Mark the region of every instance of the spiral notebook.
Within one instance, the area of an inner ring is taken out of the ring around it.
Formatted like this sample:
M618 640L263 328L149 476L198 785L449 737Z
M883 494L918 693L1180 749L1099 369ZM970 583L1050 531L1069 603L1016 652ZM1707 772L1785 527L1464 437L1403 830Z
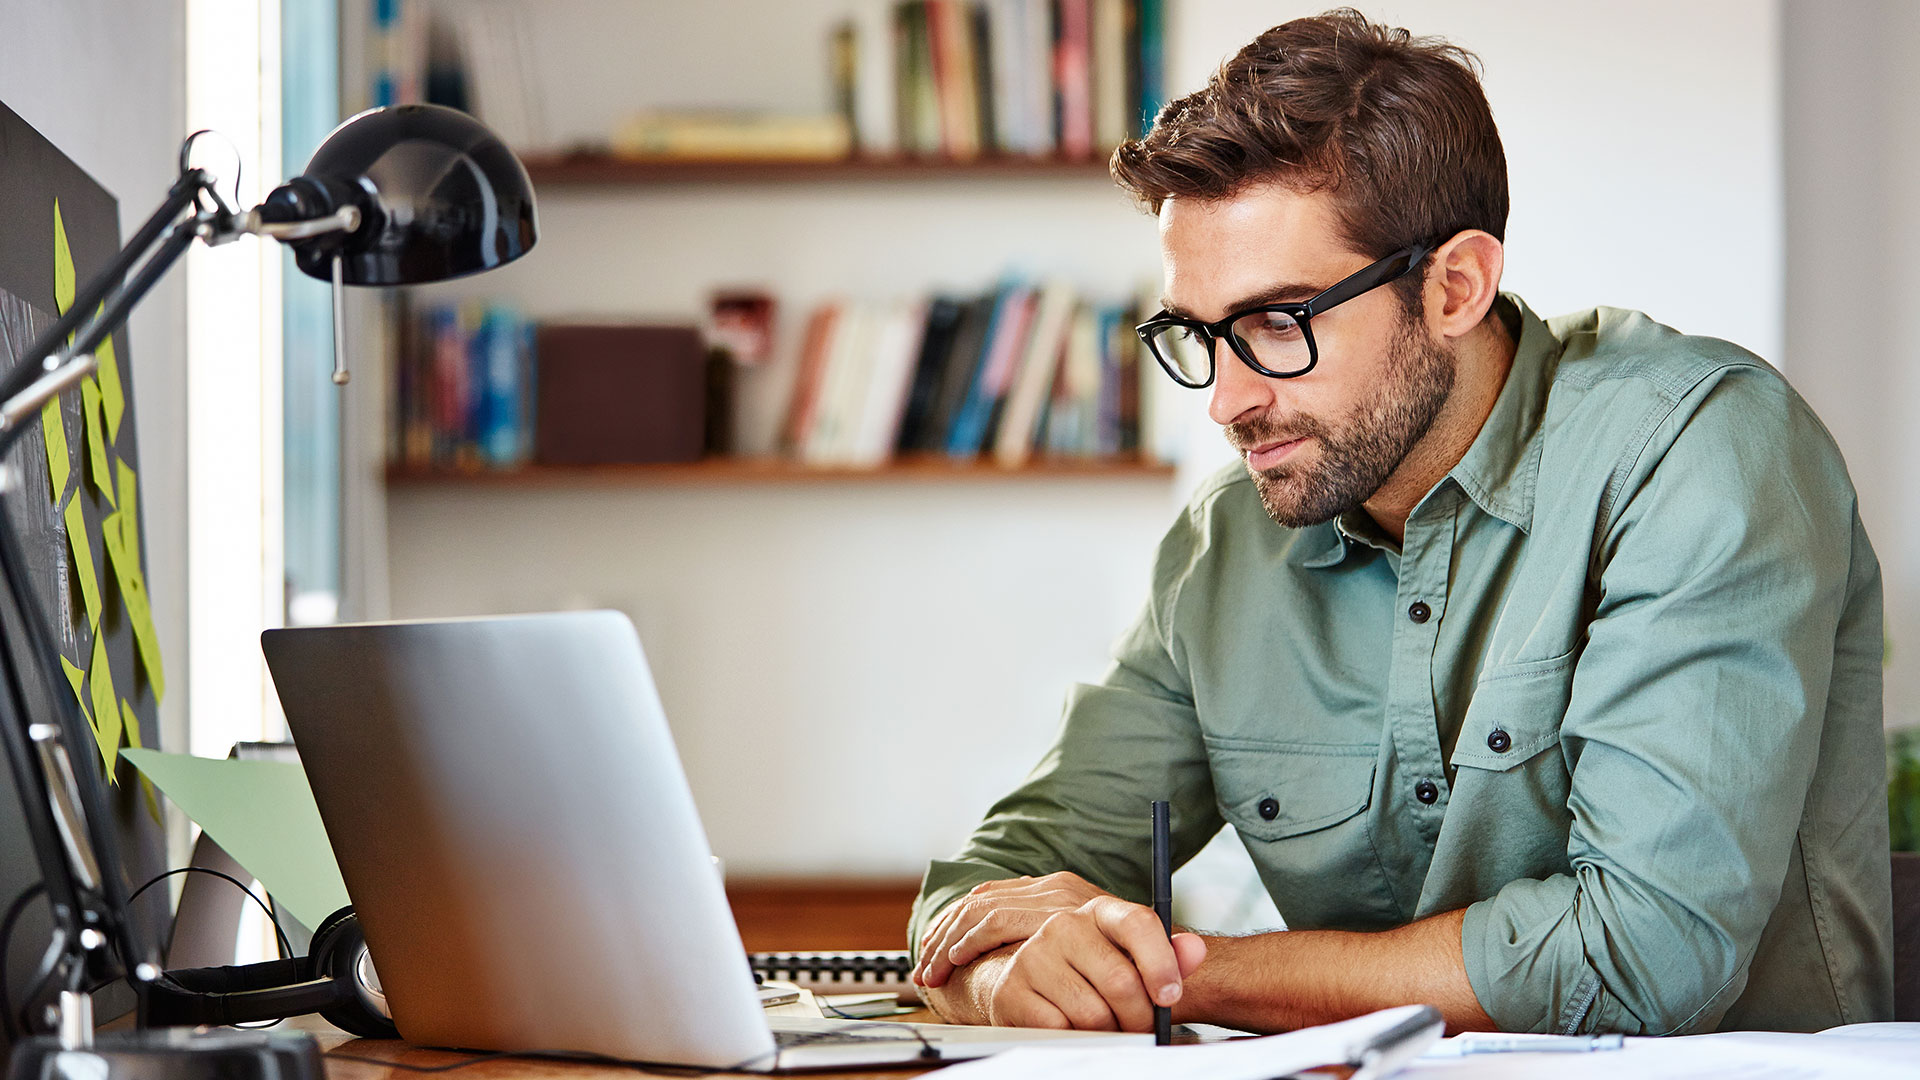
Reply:
M919 1002L917 988L908 980L913 967L909 954L903 950L862 950L850 951L762 952L748 954L749 963L757 979L787 982L816 993L843 993L855 991L895 991L902 1001Z

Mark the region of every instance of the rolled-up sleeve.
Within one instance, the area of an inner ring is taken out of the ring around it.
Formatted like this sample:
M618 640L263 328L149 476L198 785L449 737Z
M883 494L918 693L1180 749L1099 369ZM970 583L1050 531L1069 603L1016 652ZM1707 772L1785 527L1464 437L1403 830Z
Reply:
M958 854L931 864L912 915L908 938L916 957L923 930L951 903L981 882L1068 870L1113 893L1139 902L1147 898L1150 870L1149 803L1155 799L1173 800L1173 852L1177 865L1194 855L1221 826L1188 681L1167 630L1186 574L1199 554L1198 532L1192 511L1180 517L1158 548L1152 594L1141 615L1115 645L1113 662L1099 683L1074 685L1069 695L1059 736L1021 787L995 804Z
M1483 1007L1504 1030L1665 1034L1712 1030L1742 991L1761 936L1781 895L1817 760L1841 615L1863 590L1879 588L1870 552L1855 543L1855 497L1836 448L1808 408L1768 371L1735 366L1689 389L1653 426L1642 451L1622 469L1594 561L1594 615L1574 676L1560 741L1570 771L1568 874L1513 882L1467 909L1462 934L1467 975Z

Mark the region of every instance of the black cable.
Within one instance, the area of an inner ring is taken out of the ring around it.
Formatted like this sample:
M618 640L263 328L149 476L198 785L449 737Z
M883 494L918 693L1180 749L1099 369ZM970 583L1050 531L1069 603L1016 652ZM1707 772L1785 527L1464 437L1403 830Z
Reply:
M35 882L22 891L10 905L4 916L0 918L0 1020L4 1020L4 1029L9 1045L18 1039L20 1031L15 1019L7 985L9 970L7 963L12 933L18 920L32 900L45 892L44 882ZM45 975L35 977L35 983L44 982ZM35 995L31 992L27 995L30 1000Z
M172 876L195 872L213 875L233 884L255 902L268 917L274 928L281 958L290 957L293 952L290 941L278 921L271 907L263 900L245 883L225 872L206 867L188 866L165 871L149 879L132 892L128 898L127 905L129 909L141 894L154 885Z

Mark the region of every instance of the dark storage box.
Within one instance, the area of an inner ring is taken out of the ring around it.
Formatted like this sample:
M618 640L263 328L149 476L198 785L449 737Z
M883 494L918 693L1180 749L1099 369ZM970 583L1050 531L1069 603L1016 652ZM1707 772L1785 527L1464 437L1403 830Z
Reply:
M707 381L704 344L698 330L691 326L550 324L538 328L535 461L544 465L562 465L696 461L705 447Z

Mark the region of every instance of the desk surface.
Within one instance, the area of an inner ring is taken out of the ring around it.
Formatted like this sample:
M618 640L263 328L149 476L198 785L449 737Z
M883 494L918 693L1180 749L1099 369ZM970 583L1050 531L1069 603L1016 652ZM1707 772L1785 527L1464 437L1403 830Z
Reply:
M289 1021L286 1026L313 1033L325 1055L327 1080L417 1080L424 1076L443 1076L465 1080L626 1080L651 1074L633 1066L609 1064L605 1065L523 1057L509 1057L483 1061L446 1073L421 1073L394 1066L393 1062L420 1067L445 1066L477 1055L413 1047L401 1041L357 1039L312 1016ZM859 1071L804 1074L814 1080L903 1080L931 1070L911 1067L893 1067ZM897 1018L905 1021L938 1022L932 1013L924 1010ZM663 1070L656 1075L687 1076L679 1070ZM376 1059L371 1062L351 1060L340 1055Z

